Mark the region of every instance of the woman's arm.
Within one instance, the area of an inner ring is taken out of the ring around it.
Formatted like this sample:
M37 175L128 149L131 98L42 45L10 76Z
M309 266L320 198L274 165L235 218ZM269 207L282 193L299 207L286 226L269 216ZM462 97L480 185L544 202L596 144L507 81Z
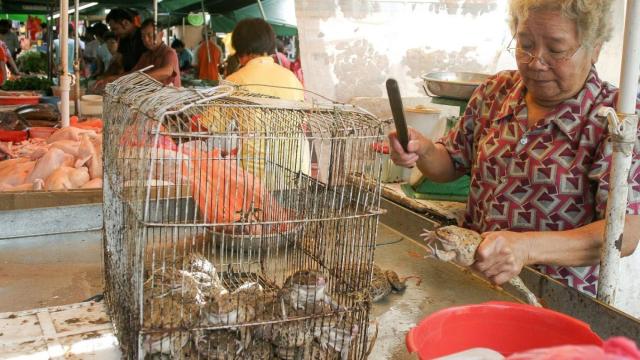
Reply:
M389 134L391 158L397 165L408 167L418 166L421 172L429 179L436 182L448 182L459 178L462 174L456 171L450 155L443 145L435 143L414 129L409 128L409 142L407 148L407 152L404 151L395 132Z
M581 266L594 265L599 263L604 241L605 220L599 220L576 229L561 231L529 232L514 232L506 231L488 232L483 234L484 240L480 245L476 253L476 261L473 266L491 281L497 284L502 284L517 276L525 265L544 264L566 266ZM640 236L640 215L626 215L622 247L622 256L629 256L637 249Z
M178 67L178 60L177 55L173 52L166 52L165 56L161 65L157 67L154 67L144 72L147 73L146 74L159 81L162 82L174 75L175 70L174 69Z

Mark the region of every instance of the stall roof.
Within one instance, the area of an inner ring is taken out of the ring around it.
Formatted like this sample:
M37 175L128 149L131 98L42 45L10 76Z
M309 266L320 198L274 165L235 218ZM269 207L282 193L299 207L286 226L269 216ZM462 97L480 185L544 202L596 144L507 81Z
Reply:
M204 0L206 11L213 15L213 26L216 31L225 32L230 32L237 21L249 17L262 17L255 0ZM183 17L192 12L201 12L200 0L164 0L158 3L159 21L166 24L180 24ZM293 0L262 0L267 17L278 35L295 35L297 31L295 21L295 15L289 16L282 11L281 3L293 4ZM56 12L59 5L59 0L32 0L14 1L0 0L0 15L9 14L49 14L49 6ZM81 5L90 2L98 2L97 6L84 10L82 14L94 15L99 14L104 14L104 10L119 7L133 7L141 11L144 18L152 13L152 0L134 2L123 0L81 0ZM70 7L73 7L73 0L70 0Z
M3 13L46 14L47 14L51 5L56 10L59 6L59 0L30 0L14 1L0 0L0 11ZM256 4L256 0L204 0L206 10L211 13L226 13L235 11L251 5ZM187 13L201 10L200 0L165 0L158 3L159 11L177 11L181 13ZM150 10L153 3L151 0L134 2L123 0L81 0L82 4L93 2L98 2L97 8L131 7ZM69 0L71 8L73 5L73 0Z

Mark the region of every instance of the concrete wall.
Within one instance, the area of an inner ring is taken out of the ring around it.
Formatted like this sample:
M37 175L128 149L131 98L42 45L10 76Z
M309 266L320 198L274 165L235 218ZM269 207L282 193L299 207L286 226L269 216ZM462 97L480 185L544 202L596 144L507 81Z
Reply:
M512 37L507 24L507 0L500 0L297 0L295 4L306 88L341 101L347 101L353 97L374 97L385 96L384 82L387 77L395 77L399 82L404 96L424 96L419 75L433 71L465 71L493 73L499 70L515 68L515 62L510 54L504 51ZM614 18L619 22L614 32L614 38L604 49L597 67L603 78L617 84L619 80L620 57L622 45L623 0L614 0L615 4Z

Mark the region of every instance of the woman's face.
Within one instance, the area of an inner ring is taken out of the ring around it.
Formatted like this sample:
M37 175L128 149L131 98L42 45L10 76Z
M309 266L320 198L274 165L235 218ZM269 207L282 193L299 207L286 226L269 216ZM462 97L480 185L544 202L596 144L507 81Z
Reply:
M529 12L529 17L523 21L519 21L516 30L516 39L518 47L536 56L528 65L518 59L518 67L531 99L541 106L552 107L576 95L582 88L592 64L596 62L600 50L600 46L591 47L580 44L577 26L575 22L564 17L557 11L538 10ZM545 61L553 62L553 66L541 62L540 57ZM553 58L569 58L565 61L554 61Z

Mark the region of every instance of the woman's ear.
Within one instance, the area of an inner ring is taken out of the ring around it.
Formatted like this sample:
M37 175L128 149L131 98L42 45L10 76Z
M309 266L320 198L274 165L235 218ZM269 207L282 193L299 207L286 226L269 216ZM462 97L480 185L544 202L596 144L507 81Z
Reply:
M600 52L602 47L602 43L598 43L600 44L597 44L593 47L591 57L591 62L593 66L597 61L598 61Z

